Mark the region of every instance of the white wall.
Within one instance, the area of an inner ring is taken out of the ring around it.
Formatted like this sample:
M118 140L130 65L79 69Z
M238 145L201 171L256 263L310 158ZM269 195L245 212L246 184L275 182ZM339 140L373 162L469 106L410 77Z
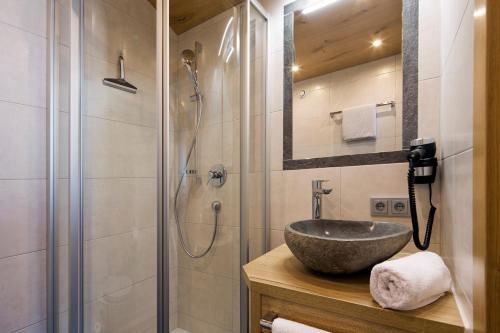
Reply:
M297 159L382 152L402 150L402 78L401 55L399 54L326 74L294 83L293 90L293 158ZM386 101L394 101L396 106L382 106L377 108L377 131L376 140L361 140L354 142L345 142L342 137L342 115L338 114L331 118L329 113L336 111L367 104L376 104ZM298 95L301 91L305 92L305 96Z
M472 201L472 160L473 152L472 145L473 123L473 45L474 27L473 16L474 0L442 0L442 8L441 12L442 22L442 44L441 121L442 159L441 163L442 185L442 209L443 213L442 234L442 253L453 274L455 285L455 293L462 312L465 324L470 327L472 320L473 264L472 242L473 228Z
M369 209L369 197L381 196L408 197L406 175L408 167L407 163L350 167L286 171L282 171L283 109L283 82L282 78L283 68L283 5L292 1L264 0L262 2L271 15L270 22L270 78L278 78L272 81L271 90L271 170L271 240L273 248L283 243L283 230L285 225L300 219L311 218L311 179L330 179L328 186L333 187L333 193L324 197L324 215L328 218L357 219L372 220ZM439 140L440 87L439 36L439 17L440 8L435 0L420 0L419 57L419 136L431 136ZM439 178L434 186L433 202L438 209L431 244L431 250L440 252L440 185ZM422 230L428 213L428 193L426 188L418 187L417 195L419 213ZM410 225L410 218L384 218L382 219ZM416 249L411 242L405 250L414 252Z
M44 332L45 304L45 173L46 59L47 30L46 25L46 0L6 0L1 2L0 19L0 43L2 50L0 54L0 332Z

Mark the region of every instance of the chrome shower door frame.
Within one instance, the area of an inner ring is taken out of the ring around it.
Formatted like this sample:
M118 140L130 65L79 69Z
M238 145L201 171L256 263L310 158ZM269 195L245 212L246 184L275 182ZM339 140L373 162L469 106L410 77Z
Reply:
M241 55L241 102L240 133L241 137L240 144L240 253L240 333L247 333L249 330L249 292L245 282L242 267L249 262L249 193L250 183L249 179L250 151L250 134L251 118L250 102L251 80L250 67L251 57L250 53L251 49L250 34L250 10L252 6L267 21L266 38L266 62L263 67L266 71L265 76L266 85L265 120L266 123L263 135L264 144L265 174L265 207L264 250L269 251L269 235L270 231L269 214L270 152L270 114L268 77L269 69L269 16L261 4L256 0L246 0L241 8Z
M69 129L69 228L68 279L69 315L68 330L72 333L80 333L84 332L83 263L83 164L82 116L84 105L84 27L85 0L71 0L69 21L70 53L69 75L70 79L69 114L70 118ZM167 228L168 206L168 167L168 111L166 107L168 103L168 66L163 66L164 61L168 61L168 0L157 0L157 24L156 33L157 49L157 112L158 116L157 193L158 202L157 214L157 332L168 332L169 318L168 269L169 265ZM57 0L49 0L47 14L48 37L47 42L47 141L47 188L46 193L47 239L46 281L47 333L59 333L58 320L58 264L56 237L58 231L56 218L57 180L56 169L59 153L57 146L58 112L56 98L56 70L57 64L56 13Z

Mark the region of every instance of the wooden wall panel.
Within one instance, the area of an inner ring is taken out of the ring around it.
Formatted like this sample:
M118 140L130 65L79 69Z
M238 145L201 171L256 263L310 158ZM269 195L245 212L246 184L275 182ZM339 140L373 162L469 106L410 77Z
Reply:
M474 82L474 178L473 182L474 220L474 293L473 300L474 322L474 332L500 333L500 113L500 2L496 0L475 0L475 11Z

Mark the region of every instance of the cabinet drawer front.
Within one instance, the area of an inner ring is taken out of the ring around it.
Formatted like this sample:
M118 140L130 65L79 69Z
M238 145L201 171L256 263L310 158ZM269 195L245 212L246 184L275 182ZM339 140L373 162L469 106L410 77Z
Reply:
M262 295L261 302L261 317L272 311L277 314L282 318L298 322L307 325L335 333L408 333L408 331L363 320L304 305L290 302Z

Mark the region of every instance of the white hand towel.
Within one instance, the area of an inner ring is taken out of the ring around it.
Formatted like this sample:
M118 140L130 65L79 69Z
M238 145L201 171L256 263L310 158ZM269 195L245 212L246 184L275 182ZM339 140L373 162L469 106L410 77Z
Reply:
M370 283L370 291L372 296L378 304L384 308L388 308L400 310L410 310L422 307L435 301L451 289L451 274L440 256L432 252L421 252L402 258L383 262L374 266L371 272Z
M366 105L345 109L342 113L342 126L343 138L345 141L349 141L372 138L376 138L377 133L376 112L376 107L375 103L370 105Z
M322 330L302 324L292 321L281 318L277 318L273 321L272 328L272 332L275 333L330 333L330 332Z

